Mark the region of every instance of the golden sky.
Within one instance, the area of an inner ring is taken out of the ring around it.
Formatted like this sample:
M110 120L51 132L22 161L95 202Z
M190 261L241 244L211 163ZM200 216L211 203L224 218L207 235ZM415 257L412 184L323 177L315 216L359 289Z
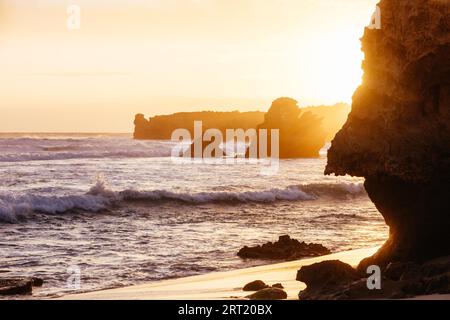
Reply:
M132 132L134 113L141 112L149 115L198 110L267 110L272 100L281 96L288 96L298 99L301 105L332 104L342 101L351 102L351 95L361 81L361 61L363 57L359 40L365 27L369 22L378 0L69 0L0 0L0 132L95 132ZM79 5L81 11L80 30L68 30L67 25L69 4Z

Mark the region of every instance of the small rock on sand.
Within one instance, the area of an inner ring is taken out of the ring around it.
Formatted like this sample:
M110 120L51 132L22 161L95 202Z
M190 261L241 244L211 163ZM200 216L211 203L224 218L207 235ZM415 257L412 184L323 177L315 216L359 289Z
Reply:
M249 299L252 300L282 300L287 299L287 293L281 289L270 287L272 288L267 288L260 290L255 293L246 297Z
M251 282L247 284L244 286L243 291L257 291L268 288L269 286L262 281L261 280L258 280Z

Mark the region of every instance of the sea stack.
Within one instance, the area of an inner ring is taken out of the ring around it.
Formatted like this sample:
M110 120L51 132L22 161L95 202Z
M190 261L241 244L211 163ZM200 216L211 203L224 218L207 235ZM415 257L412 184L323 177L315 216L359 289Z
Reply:
M396 261L409 261L421 263L436 257L450 255L450 14L450 0L382 0L379 4L381 15L381 28L366 29L362 41L363 50L365 54L363 84L354 92L352 110L345 125L336 136L329 151L326 174L348 175L365 177L365 187L369 196L383 216L390 229L389 239L375 255L362 261L359 267L361 270L372 264L383 266Z

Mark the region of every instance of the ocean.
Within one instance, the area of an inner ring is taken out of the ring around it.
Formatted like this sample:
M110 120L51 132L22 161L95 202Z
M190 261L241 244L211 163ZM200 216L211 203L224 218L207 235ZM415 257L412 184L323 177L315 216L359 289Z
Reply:
M45 280L43 288L35 288L32 298L52 297L72 293L119 287L147 282L267 264L274 261L242 260L236 254L241 247L255 245L277 240L280 235L288 234L298 240L323 244L334 252L381 245L388 236L388 230L383 219L365 193L362 178L323 176L328 145L322 149L320 158L310 159L280 160L279 171L273 175L261 175L261 164L247 160L240 164L212 163L197 161L190 163L175 163L170 156L174 143L167 141L138 141L126 134L0 134L0 277L37 276ZM70 280L74 269L79 271L79 286L74 286Z

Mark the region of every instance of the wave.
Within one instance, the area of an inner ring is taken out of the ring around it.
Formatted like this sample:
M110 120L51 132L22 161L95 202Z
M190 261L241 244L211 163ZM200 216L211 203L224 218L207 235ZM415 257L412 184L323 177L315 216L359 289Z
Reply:
M225 203L273 203L279 201L307 201L316 200L324 196L340 197L344 193L355 196L361 194L362 184L341 183L337 184L316 184L289 186L283 189L275 188L257 191L229 192L210 192L186 193L163 190L142 191L130 189L119 191L113 191L107 188L103 181L99 181L85 194L79 195L53 196L29 194L21 195L0 195L0 221L13 223L33 213L58 214L72 211L101 212L121 203L134 201L155 202L173 201L188 204Z
M121 138L97 138L92 138L76 139L72 138L64 139L32 139L28 138L6 139L0 139L0 162L48 161L55 160L80 159L109 158L143 158L170 157L172 148L174 143L167 141L143 141Z
M90 212L98 212L106 209L112 205L113 203L112 199L92 195L52 196L33 195L28 194L19 196L9 195L0 195L0 221L13 223L34 213L54 214L58 214L76 210L80 210Z
M356 219L366 220L368 218L360 216L356 214L338 214L334 213L332 214L326 214L320 215L314 218L321 220L321 219L328 220L326 219L337 220L349 220L353 221Z
M63 152L47 151L51 153L41 154L37 153L0 155L0 162L14 162L37 161L63 160L78 159L86 159L109 158L147 158L170 157L172 151L168 150L157 150L153 151L129 151L95 152Z
M314 195L321 197L323 196L327 196L335 198L339 198L351 196L365 195L366 193L363 183L338 182L340 183L314 183L303 185L302 184L301 189L309 194Z

